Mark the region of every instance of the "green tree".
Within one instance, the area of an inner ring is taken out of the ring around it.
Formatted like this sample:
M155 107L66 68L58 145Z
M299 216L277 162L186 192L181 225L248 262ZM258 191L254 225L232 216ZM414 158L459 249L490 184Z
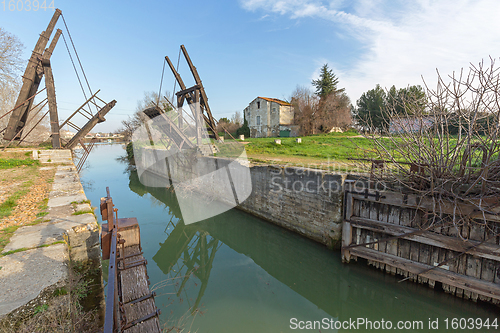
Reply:
M250 130L248 126L248 122L247 121L244 117L243 126L239 128L238 129L236 132L237 135L243 135L247 138L248 137L250 137Z
M385 91L377 84L375 88L363 93L357 103L356 117L359 123L364 127L366 127L373 131L377 130L384 133L387 129L387 116L385 111L386 107L386 101L387 97Z
M337 88L338 83L338 79L335 75L332 70L328 68L328 64L326 64L321 68L319 80L312 80L312 84L316 89L315 93L321 98L324 98L328 96L333 93L334 94L341 93L345 90L344 88L340 89Z
M424 110L426 97L425 93L423 89L420 85L415 85L404 88L398 89L393 85L389 90L387 95L387 99L386 103L388 108L390 108L392 112L400 116L411 115L417 113L421 114Z

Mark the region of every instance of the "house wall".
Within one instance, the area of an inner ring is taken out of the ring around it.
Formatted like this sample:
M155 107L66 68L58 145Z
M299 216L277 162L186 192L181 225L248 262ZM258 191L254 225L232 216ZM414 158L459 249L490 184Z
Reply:
M246 119L247 119L250 130L250 136L253 138L277 136L279 133L279 104L261 99L257 98L249 104L249 106L244 110ZM257 117L260 116L260 125L257 125ZM260 102L260 108L258 108L258 102Z
M250 129L250 137L254 138L267 137L278 137L280 129L280 124L285 124L287 125L291 123L293 119L293 112L291 106L283 106L278 103L264 100L264 99L257 98L250 103L248 107L243 110ZM260 125L257 125L257 116L261 117ZM258 108L258 102L260 102L260 108Z
M291 106L287 106L279 105L280 109L279 122L280 125L291 125L293 122L294 114L293 109Z

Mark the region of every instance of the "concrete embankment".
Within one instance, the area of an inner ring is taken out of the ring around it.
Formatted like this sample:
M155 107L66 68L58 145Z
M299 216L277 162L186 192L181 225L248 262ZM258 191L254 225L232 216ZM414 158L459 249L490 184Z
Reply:
M236 207L240 209L331 247L338 247L341 239L343 187L344 175L334 174L325 171L293 167L286 167L263 165L250 166L250 172L252 184L252 194L243 202Z
M9 322L22 321L32 316L40 306L46 304L54 295L55 290L63 288L70 289L69 278L75 272L69 271L73 266L86 267L94 272L100 272L93 277L102 275L99 246L99 226L86 197L71 157L71 151L67 150L44 151L34 151L34 158L40 160L43 168L57 168L48 200L47 214L40 223L19 227L15 232L3 252L4 256L0 258L0 320L8 318ZM99 309L103 303L101 278L97 281L88 281L88 285L98 286L93 294L95 306ZM83 279L88 278L83 274Z

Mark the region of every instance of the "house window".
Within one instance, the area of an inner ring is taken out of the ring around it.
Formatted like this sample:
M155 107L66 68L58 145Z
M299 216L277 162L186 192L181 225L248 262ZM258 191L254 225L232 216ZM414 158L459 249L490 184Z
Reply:
M261 121L261 120L260 116L257 116L256 119L257 125L260 125Z
M257 101L257 108L260 109L260 101Z
M276 112L276 108L273 108L272 111L275 112Z

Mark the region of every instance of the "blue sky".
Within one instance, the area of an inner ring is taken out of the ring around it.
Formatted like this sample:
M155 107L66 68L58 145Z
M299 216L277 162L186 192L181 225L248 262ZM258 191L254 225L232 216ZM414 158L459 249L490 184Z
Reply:
M309 86L312 79L317 78L320 67L326 62L333 69L353 103L365 92L379 83L384 87L422 84L422 76L431 87L436 83L436 68L446 75L491 56L498 59L500 48L500 21L497 17L500 12L500 2L492 0L388 1L376 0L340 1L293 0L189 1L140 2L136 1L76 1L54 0L54 5L62 10L93 91L101 89L99 96L106 100L116 99L118 103L96 131L111 131L117 129L121 120L134 112L145 91L158 91L165 54L176 63L180 44L185 45L204 83L215 118L229 117L236 111L241 111L257 96L288 99L297 85ZM63 41L61 38L52 58L60 118L64 119L85 100L82 94ZM0 6L0 25L24 42L26 60L38 38L38 34L45 29L52 15L51 11L10 11ZM193 84L191 73L181 58L180 73L188 86ZM167 66L162 90L173 91L174 79ZM61 18L56 26L66 32Z

